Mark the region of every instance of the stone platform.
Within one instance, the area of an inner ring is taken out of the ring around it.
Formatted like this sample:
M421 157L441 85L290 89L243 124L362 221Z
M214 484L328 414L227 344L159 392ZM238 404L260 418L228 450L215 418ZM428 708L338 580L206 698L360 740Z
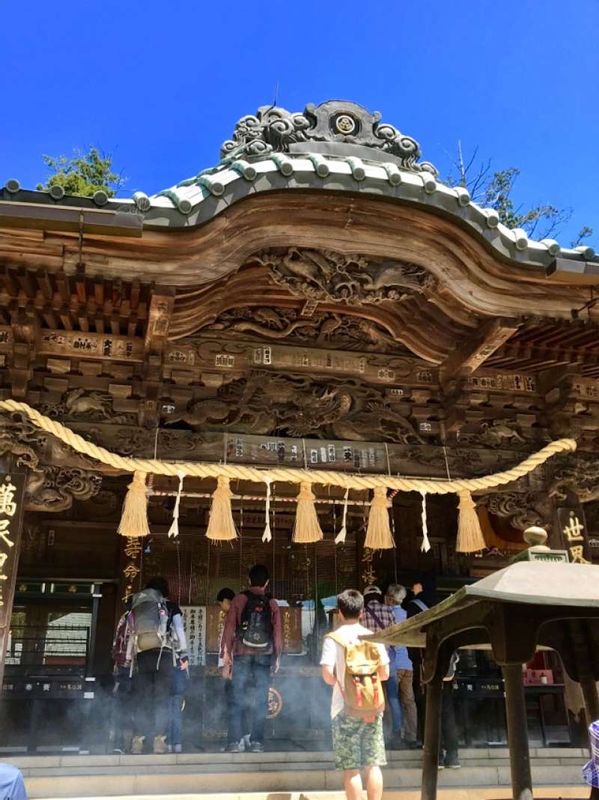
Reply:
M22 769L31 800L64 800L68 798L130 798L154 800L158 796L172 800L209 800L214 796L221 800L301 800L341 800L341 775L334 770L331 752L269 752L261 754L237 754L209 753L153 756L103 755L21 756L2 759ZM510 796L510 768L506 747L460 750L461 770L442 770L439 777L442 800L502 800ZM532 748L531 752L536 798L585 797L589 795L581 779L581 767L588 758L587 751L577 748ZM416 751L389 752L389 763L385 770L386 800L417 800L419 796L421 753Z

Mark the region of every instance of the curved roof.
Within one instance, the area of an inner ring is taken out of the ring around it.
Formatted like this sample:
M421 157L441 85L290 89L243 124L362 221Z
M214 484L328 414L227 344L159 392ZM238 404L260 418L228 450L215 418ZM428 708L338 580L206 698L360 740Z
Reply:
M382 198L392 202L413 205L453 220L472 232L500 257L519 264L545 268L550 275L557 268L556 259L562 260L560 267L571 273L599 275L599 260L591 247L563 248L555 239L531 240L523 229L511 229L500 223L496 210L482 208L473 202L466 188L448 186L440 182L433 164L420 161L420 148L417 142L357 104L343 101L329 101L318 106L309 105L299 114L277 107L263 107L238 121L231 139L222 144L220 163L150 197L139 191L130 199L110 198L100 191L93 199L63 197L58 193L21 191L16 181L10 181L0 193L0 200L84 207L100 206L125 218L127 213L138 218L144 228L190 229L208 222L243 199L265 193L294 191L331 192Z

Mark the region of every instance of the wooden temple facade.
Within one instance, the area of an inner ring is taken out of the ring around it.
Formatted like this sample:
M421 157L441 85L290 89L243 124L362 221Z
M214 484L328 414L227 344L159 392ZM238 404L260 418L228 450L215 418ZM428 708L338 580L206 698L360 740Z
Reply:
M421 161L418 142L354 103L328 102L296 114L272 106L240 119L216 166L151 197L109 198L101 191L89 199L23 189L12 180L0 192L0 399L18 399L115 453L145 457L446 478L481 476L511 467L560 436L575 438L579 447L509 486L475 495L488 549L475 555L456 554L456 501L452 495L428 498L429 553L421 552L421 498L415 493L396 494L391 511L396 548L379 555L363 548L367 494L352 493L346 542L334 545L342 514L342 491L315 486L324 541L309 546L291 543L294 487L274 485L271 506L273 541L263 543L265 486L233 482L237 542L215 546L204 535L214 480L186 480L177 540L167 538L177 480L155 477L148 500L152 535L143 540L124 539L115 533L129 477L74 452L19 413L0 414L0 447L4 476L14 477L18 510L10 519L10 544L0 541L3 592L0 619L6 721L11 698L97 699L110 683L110 641L123 596L153 574L165 574L194 631L199 683L213 675L219 619L213 605L219 587L239 589L252 562L270 565L274 595L286 601L286 658L279 689L285 699L284 676L314 678L319 633L327 627L321 600L346 587L424 576L444 591L504 566L522 544L521 531L532 523L548 527L550 543L580 563L599 558L599 261L588 246L571 249L503 227L494 210L479 208L462 187L446 187L431 164ZM216 739L225 722L205 713L201 735ZM292 709L287 724L282 714L274 734L288 737L298 716ZM321 723L316 706L303 731L315 733Z

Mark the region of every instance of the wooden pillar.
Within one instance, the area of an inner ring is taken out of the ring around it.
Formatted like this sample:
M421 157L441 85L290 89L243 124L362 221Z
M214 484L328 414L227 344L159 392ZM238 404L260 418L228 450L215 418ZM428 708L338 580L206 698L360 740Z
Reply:
M440 725L443 681L442 676L436 674L426 686L426 705L424 739L423 766L421 794L421 800L436 800L438 776L440 744Z
M502 665L502 671L504 679L508 742L510 753L510 759L512 786L512 795L514 800L533 800L531 771L525 703L521 663Z
M21 543L24 503L25 473L8 472L0 473L0 694L2 690L6 650L7 649L14 598L18 563Z

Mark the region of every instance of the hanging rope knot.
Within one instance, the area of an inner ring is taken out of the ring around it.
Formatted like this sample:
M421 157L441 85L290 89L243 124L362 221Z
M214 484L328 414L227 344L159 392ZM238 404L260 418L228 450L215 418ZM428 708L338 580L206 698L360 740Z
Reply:
M300 485L300 490L298 494L295 522L292 541L296 543L301 543L305 544L317 542L323 539L323 533L319 523L314 501L315 497L313 492L311 483L307 481L303 481Z
M206 532L206 537L214 541L228 541L236 539L238 535L233 518L231 500L233 494L230 488L230 478L222 475L217 478L217 486L213 494L208 526Z
M456 547L456 551L464 553L480 552L486 548L486 543L482 531L474 500L468 489L463 489L458 492L459 499L458 532Z
M136 471L133 476L133 481L129 484L128 489L123 505L122 515L118 529L119 534L126 537L144 537L150 534L147 511L147 498L146 475L144 472Z
M364 544L365 547L373 550L388 549L393 549L395 545L390 526L389 511L390 505L387 496L387 490L385 486L376 486L374 490L369 512L367 532Z

